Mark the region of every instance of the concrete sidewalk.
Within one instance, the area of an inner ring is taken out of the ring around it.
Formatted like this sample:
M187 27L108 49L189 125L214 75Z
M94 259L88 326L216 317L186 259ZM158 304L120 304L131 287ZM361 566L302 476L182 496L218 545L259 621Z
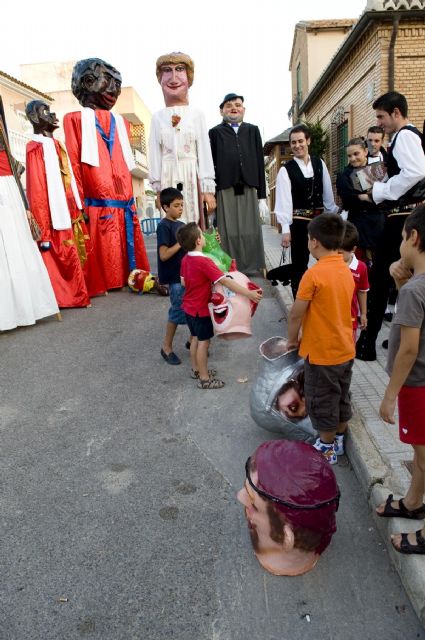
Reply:
M379 418L379 408L388 379L385 369L386 352L381 346L383 340L388 337L389 325L385 322L377 342L377 362L364 362L355 360L351 390L355 414L350 424L349 436L346 443L347 454L358 478L363 487L373 514L377 505L385 501L389 493L393 493L397 497L404 496L410 483L410 473L406 464L412 461L412 448L400 442L398 436L398 425L388 425ZM413 521L391 518L385 519L375 516L375 520L387 546L391 558L403 582L405 588L420 620L425 626L425 560L418 556L400 554L393 549L390 540L390 534L405 531L414 531L422 527L421 521ZM278 266L281 256L280 235L274 227L263 225L263 234L267 269ZM284 287L279 283L273 290L281 306L285 319L293 302L291 287Z

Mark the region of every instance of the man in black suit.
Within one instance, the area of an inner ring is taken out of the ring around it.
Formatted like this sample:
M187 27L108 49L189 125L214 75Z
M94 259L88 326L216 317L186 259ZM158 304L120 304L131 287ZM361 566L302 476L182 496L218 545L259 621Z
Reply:
M211 129L209 133L215 170L217 191L217 227L220 234L223 248L235 260L239 271L249 274L261 272L265 269L265 260L260 215L267 215L265 172L261 136L257 126L243 122L245 111L243 96L231 93L225 96L219 108L223 119L222 123Z

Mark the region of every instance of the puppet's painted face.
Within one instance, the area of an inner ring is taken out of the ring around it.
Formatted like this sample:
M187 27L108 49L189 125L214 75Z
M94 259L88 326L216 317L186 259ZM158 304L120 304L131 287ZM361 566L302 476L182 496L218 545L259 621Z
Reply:
M335 476L330 466L319 453L309 444L284 440L266 442L259 446L253 456L246 461L245 470L246 475L244 485L237 495L238 501L243 505L253 548L257 559L264 568L275 575L301 575L314 567L321 553L326 549L336 529L335 515L339 501L339 491Z
M188 91L189 85L187 75L186 65L182 63L176 64L166 64L161 67L161 80L160 82L163 92L165 103L167 107L173 106L184 105L188 104Z
M235 294L219 282L214 287L214 291L209 305L211 317L214 329L216 335L225 339L237 339L251 336L251 317L255 309L249 299L239 294ZM234 279L237 284L249 289L248 283L252 284L245 275L237 271L232 271L225 276Z
M240 98L236 98L236 99L225 102L220 112L223 118L226 122L235 123L240 123L243 121L245 110L243 102Z
M50 106L46 103L40 102L36 108L36 113L38 128L41 131L51 132L55 130L59 127L59 122L57 118L55 113L50 111ZM31 122L34 120L30 118Z
M288 388L285 392L280 394L277 399L277 407L280 413L289 418L303 418L307 416L305 399L301 396L295 388Z
M102 65L98 65L95 72L90 72L85 75L83 80L86 91L82 104L87 107L104 110L111 110L114 106L121 92L121 87L122 81L121 74L113 68L108 68Z
M276 537L272 532L272 527L270 519L267 501L252 489L247 480L244 485L237 494L237 500L241 503L244 508L252 545L255 553L260 562L263 556L270 552L283 552L282 544L271 537ZM255 485L258 483L258 476L257 472L252 472L252 479Z

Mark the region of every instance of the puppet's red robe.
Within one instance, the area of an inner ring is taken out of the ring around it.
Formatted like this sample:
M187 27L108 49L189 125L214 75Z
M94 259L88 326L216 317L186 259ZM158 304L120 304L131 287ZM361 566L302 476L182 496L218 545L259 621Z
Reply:
M118 200L123 203L127 203L133 199L132 181L131 174L125 162L117 130L111 156L105 142L96 129L96 133L99 155L99 168L81 162L81 145L82 129L80 112L74 112L65 115L63 123L65 133L67 149L85 211L89 217L89 231L95 256L101 272L101 278L92 278L89 271L88 280L90 293L97 289L96 293L126 285L130 270L125 222L125 209L109 206L91 206L86 200ZM134 249L135 267L149 272L150 267L139 222L136 213L135 205L131 204L131 209L133 213L131 217L132 233L134 240ZM111 112L104 110L96 110L95 114L106 135L110 135Z
M82 267L75 242L72 228L61 230L53 229L49 200L43 146L40 142L31 141L27 144L26 153L26 177L27 195L31 211L40 227L42 235L39 242L50 242L50 249L41 253L49 275L59 308L77 307L87 307L90 302ZM58 163L60 163L61 152L58 141L54 140L56 151L58 155ZM68 207L72 197L70 186L67 197Z

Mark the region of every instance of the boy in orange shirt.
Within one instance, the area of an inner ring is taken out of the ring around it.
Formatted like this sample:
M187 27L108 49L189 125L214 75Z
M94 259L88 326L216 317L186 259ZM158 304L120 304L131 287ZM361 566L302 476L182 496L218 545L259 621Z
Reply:
M348 421L352 415L349 389L355 352L352 334L351 305L354 289L354 282L350 270L339 253L345 229L344 221L336 214L320 214L308 224L308 249L318 262L303 275L288 321L288 350L299 348L299 353L305 360L305 396L308 414L313 425L319 433L319 437L314 445L325 457L330 464L337 464L337 455L344 454L344 437ZM299 335L302 326L301 340Z

